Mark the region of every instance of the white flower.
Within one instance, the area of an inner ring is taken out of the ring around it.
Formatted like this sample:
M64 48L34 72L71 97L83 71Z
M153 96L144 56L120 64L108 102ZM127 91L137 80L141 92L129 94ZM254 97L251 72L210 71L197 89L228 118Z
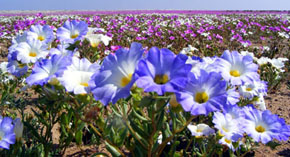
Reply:
M213 118L214 127L218 129L219 130L218 132L220 136L224 136L229 139L235 140L235 141L240 137L241 137L243 133L243 129L241 127L239 118L235 119L234 119L232 115L228 113L215 112Z
M241 54L244 56L248 55L252 57L256 62L257 60L257 58L255 57L253 52L245 51L241 51Z
M109 42L110 40L111 42L112 38L105 35L102 35L101 39L105 46L108 46Z
M97 28L88 27L88 31L85 37L89 36L90 35L94 34L94 32L95 32Z
M0 69L2 73L6 73L7 72L7 68L8 62L2 62L0 65Z
M268 51L270 51L270 47L266 46L263 46L263 50Z
M67 91L72 92L75 94L85 94L89 92L90 91L88 83L94 73L98 72L99 68L100 68L99 64L95 63L93 64L89 62L86 58L80 59L76 57L73 57L72 60L72 65L71 65L66 68L68 69L64 71L63 76L58 80L60 81L62 85L64 85Z
M8 62L2 62L0 65L0 74L4 74L4 76L3 80L0 80L0 82L2 82L6 83L10 80L13 80L14 78L11 74L5 75L8 73L7 68Z
M285 67L284 62L287 61L289 60L286 58L279 58L277 59L275 58L269 61L272 65L274 67L282 72L286 71L284 69L283 71L284 65Z
M289 39L289 35L285 32L278 32L278 36L288 39Z
M249 45L249 43L247 42L243 42L241 43L243 47L248 47Z
M180 53L183 54L192 56L194 51L198 51L198 49L190 45L187 47L182 49Z
M258 59L257 62L260 66L265 65L271 61L271 59L267 57L262 57Z
M231 138L228 138L224 136L225 137L222 137L219 141L219 143L225 145L229 148L234 151L235 149L232 143L232 142Z
M248 83L248 82L243 85L239 87L239 91L240 95L246 98L251 99L255 96L258 96L259 93L258 88L259 90L258 86L259 86L258 82L254 81L252 83Z
M208 33L203 32L205 33L201 33L202 36L206 37L210 35L209 31Z
M259 94L257 98L253 103L253 105L255 105L257 109L261 110L262 111L266 110L266 106L263 94Z
M208 125L201 123L202 124L195 125L189 124L187 127L190 131L192 134L192 136L200 137L201 136L207 136L211 134L214 134L215 133L214 129L210 128Z
M105 30L102 28L98 28L88 27L88 31L85 37L87 38L88 36L93 34L98 31L100 31L104 32Z
M101 42L105 43L103 44L107 46L112 39L112 38L109 37L102 34L93 34L86 36L86 40L87 38L90 43L92 47L96 47L98 46L100 42Z

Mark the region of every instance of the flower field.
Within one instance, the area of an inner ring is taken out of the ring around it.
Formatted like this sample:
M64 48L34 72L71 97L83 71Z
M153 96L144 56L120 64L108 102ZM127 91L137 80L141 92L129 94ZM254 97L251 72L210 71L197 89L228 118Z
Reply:
M245 12L207 11L114 11L108 12L21 13L0 13L0 112L0 152L1 156L179 156L290 156L290 102L290 68L290 16L288 12L259 12L249 11Z

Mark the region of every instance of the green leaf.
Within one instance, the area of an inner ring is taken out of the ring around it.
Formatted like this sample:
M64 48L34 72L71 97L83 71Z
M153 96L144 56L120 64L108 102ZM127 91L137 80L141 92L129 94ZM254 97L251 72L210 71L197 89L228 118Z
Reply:
M117 145L121 147L123 144L128 134L128 130L126 129L121 130L123 131L118 131L122 133L118 133L120 134L119 138L120 137L118 142Z
M25 121L23 121L24 126L28 127L27 128L27 130L31 131L34 136L40 141L43 141L43 139L38 133L36 129L29 123Z
M117 157L121 156L121 155L115 147L111 145L107 142L105 140L106 148L111 154L111 155L115 157L116 155Z
M78 130L75 134L75 137L77 145L83 144L82 143L82 136L83 134L81 129L79 132Z
M140 127L137 123L134 123L134 122L130 120L130 124L133 130L144 138L147 139L148 139L150 135L149 136L149 132L145 131L141 128ZM143 123L143 125L146 125L146 123Z
M276 147L281 145L281 144L274 141L271 141L267 143L266 146L269 146L272 150L276 148Z
M148 122L151 121L147 119L141 115L136 112L135 109L132 109L132 112L131 112L134 116L135 117L138 119L142 121Z
M77 131L82 131L85 126L85 123L84 122L80 122L78 125L78 127Z
M163 126L164 116L164 112L166 111L162 110L161 113L156 117L158 117L157 120L157 130L160 130Z

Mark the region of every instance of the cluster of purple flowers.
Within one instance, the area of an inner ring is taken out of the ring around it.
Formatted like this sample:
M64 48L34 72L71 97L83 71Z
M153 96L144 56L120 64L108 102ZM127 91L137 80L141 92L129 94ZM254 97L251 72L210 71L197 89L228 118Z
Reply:
M283 140L287 140L290 135L290 127L286 124L284 120L270 113L263 104L259 104L258 109L248 106L241 108L236 105L241 99L247 99L254 103L261 94L265 95L267 90L267 86L265 82L261 81L258 72L258 66L253 61L253 57L249 55L242 55L238 52L225 51L221 57L189 57L183 54L176 55L168 49L160 49L154 46L145 54L141 44L133 42L130 48L120 48L115 52L105 57L101 65L100 62L92 63L85 58L79 58L74 50L73 52L65 50L65 45L69 43L73 43L79 40L83 40L88 33L88 26L85 22L67 21L64 25L57 30L56 37L62 45L56 48L48 49L51 43L55 38L52 31L49 26L42 26L38 25L32 28L29 32L17 37L10 48L8 69L10 73L20 76L24 74L28 67L34 64L30 75L25 79L28 85L38 85L43 86L48 83L53 85L60 84L64 86L67 91L76 94L86 94L91 92L96 100L100 101L105 105L111 103L115 104L119 99L129 97L131 88L135 85L147 92L154 92L160 95L165 95L165 93L171 93L175 94L177 100L185 111L189 112L193 115L207 115L214 112L213 121L221 136L223 137L221 143L227 143L232 149L231 142L238 142L245 133L258 142L266 143L274 139ZM237 90L240 88L245 88L245 90ZM60 51L56 53L55 49Z

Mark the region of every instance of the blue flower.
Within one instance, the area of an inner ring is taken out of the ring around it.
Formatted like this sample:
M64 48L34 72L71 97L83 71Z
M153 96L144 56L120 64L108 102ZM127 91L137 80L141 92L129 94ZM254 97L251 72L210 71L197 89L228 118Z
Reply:
M136 79L135 70L137 64L141 58L143 53L142 45L138 43L132 43L129 50L124 49L120 49L116 51L115 55L113 54L108 55L104 60L103 64L99 73L94 74L91 81L89 83L90 87L95 99L101 101L105 106L111 101L114 105L120 98L124 98L130 95L130 90Z
M223 113L226 113L231 115L233 119L238 119L239 121L243 121L244 117L244 112L242 108L237 105L224 105L222 111L223 109Z
M74 20L72 21L66 21L62 27L58 28L57 33L57 38L62 42L70 43L74 43L75 41L82 40L85 35L87 34L88 28L88 24L87 24L83 21L77 22L79 21Z
M9 56L8 54L8 60L7 71L11 74L17 76L15 77L20 77L27 73L28 69L28 66L26 64L22 64L18 61L17 60L17 52L13 52L12 54L11 52Z
M236 88L229 88L227 91L228 96L227 99L227 104L234 105L240 101L239 97L240 99L240 94L234 89Z
M219 110L227 103L227 100L226 81L222 80L222 78L220 74L215 72L211 72L209 73L201 69L200 72L200 76L197 76L192 73L189 74L189 76L190 80L185 88L181 91L176 93L176 96L178 101L182 106L184 110L188 112L190 111L192 115L199 115L201 114L206 115L210 113L211 112Z
M278 140L288 140L290 133L289 126L285 124L285 123L284 119L280 118L276 115L274 115L268 110L260 111L251 106L246 106L248 107L244 107L245 119L243 123L245 127L245 132L257 142L261 142L265 144L274 139L274 138Z
M246 82L250 83L254 81L259 79L259 74L257 73L258 67L259 66L253 63L253 59L250 55L244 56L240 54L236 51L231 52L227 50L228 51L225 51L221 57L222 58L217 59L216 64L216 65L220 71L224 79L233 85L241 85Z
M28 35L26 34L28 34L26 30L23 34L19 34L14 38L12 39L12 43L10 47L8 49L10 54L11 53L12 53L18 45L19 44L23 42L26 42L28 37Z
M174 53L167 49L163 49L159 50L158 48L154 47L149 50L147 58L143 59L139 62L138 67L136 71L138 78L136 81L137 86L143 88L145 92L155 92L159 95L163 95L166 92L176 92L185 87L187 83L188 79L188 74L191 69L191 65L186 64L187 56L180 54L176 56Z
M80 55L76 53L76 52L68 50L67 49L69 46L69 44L61 44L56 47L58 48L51 48L49 52L49 56L50 54L51 56L55 54L59 55L68 56L76 56Z
M16 136L14 132L14 127L12 123L12 119L9 117L0 117L0 148L9 149L10 144L14 144L16 139Z
M38 24L39 25L35 25L31 26L30 30L27 34L29 38L33 38L43 42L47 44L52 42L53 41L55 37L54 36L53 31L50 27L49 25L42 26Z
M44 59L37 62L35 64L32 70L32 72L30 76L26 78L26 81L30 86L35 85L40 85L42 86L50 81L55 81L54 79L61 76L66 67L71 64L71 58L69 57L65 57L61 55L54 55L49 59Z

